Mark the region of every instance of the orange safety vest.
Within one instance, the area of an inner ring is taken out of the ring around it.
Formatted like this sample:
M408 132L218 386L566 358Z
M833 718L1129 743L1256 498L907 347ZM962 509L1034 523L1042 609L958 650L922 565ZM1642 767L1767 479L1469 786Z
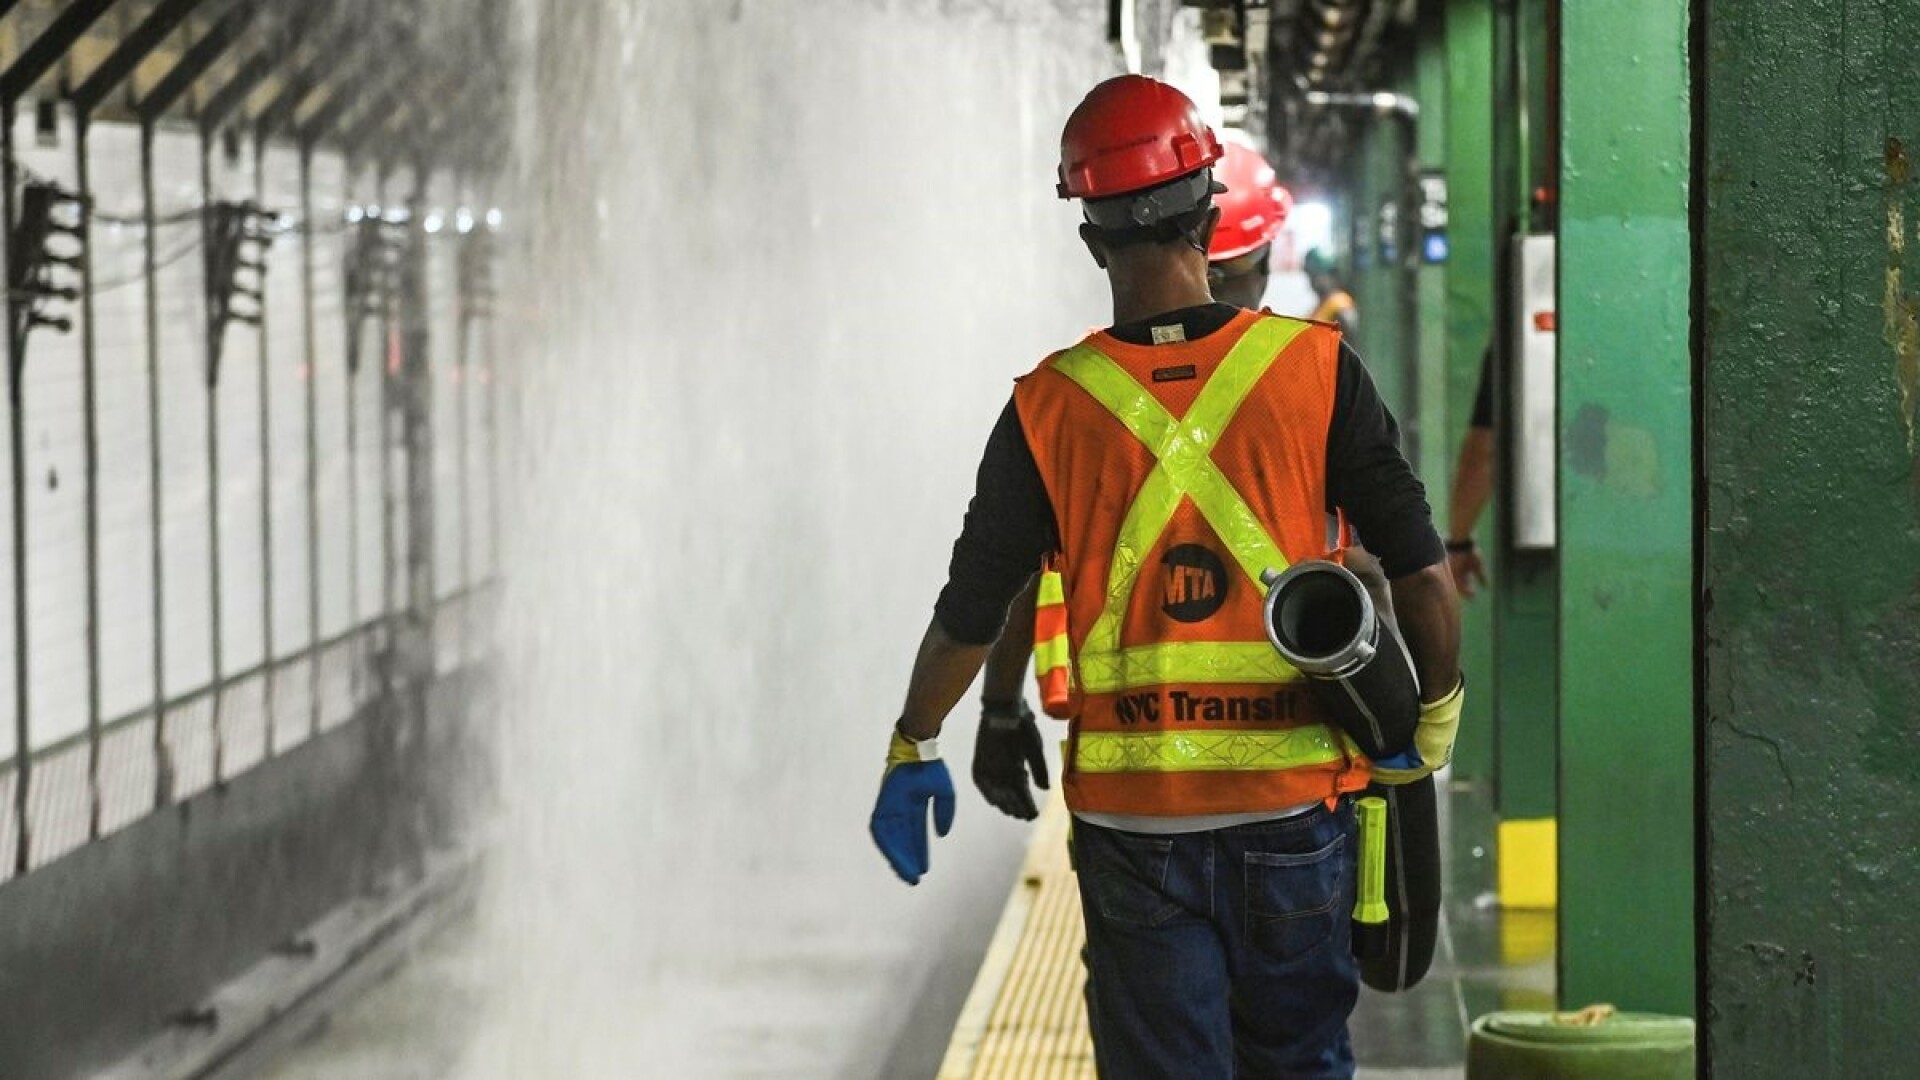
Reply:
M1329 554L1325 507L1326 442L1335 393L1339 333L1329 326L1245 311L1221 330L1195 342L1155 346L1129 345L1102 331L1051 357L1016 386L1014 403L1057 516L1070 658L1078 695L1065 772L1066 802L1075 811L1164 816L1260 812L1329 798L1365 786L1371 767L1338 729L1326 722L1309 689L1264 637L1262 571Z
M1310 317L1313 321L1335 323L1341 314L1354 310L1356 305L1351 295L1344 290L1336 290L1325 298Z

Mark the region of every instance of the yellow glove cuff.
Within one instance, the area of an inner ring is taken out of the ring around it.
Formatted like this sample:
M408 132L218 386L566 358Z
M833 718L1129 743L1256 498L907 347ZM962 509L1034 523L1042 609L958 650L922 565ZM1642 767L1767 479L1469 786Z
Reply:
M1464 681L1440 700L1422 705L1414 737L1414 746L1422 760L1420 767L1409 769L1395 769L1376 766L1373 771L1375 779L1384 784L1395 785L1411 783L1427 776L1450 763L1464 698Z
M1450 763L1464 700L1464 679L1456 684L1452 691L1438 701L1422 705L1415 735L1415 745L1427 767L1436 770Z
M897 765L938 760L940 756L937 739L929 739L917 742L909 739L896 730L892 734L887 757L887 765L889 769Z

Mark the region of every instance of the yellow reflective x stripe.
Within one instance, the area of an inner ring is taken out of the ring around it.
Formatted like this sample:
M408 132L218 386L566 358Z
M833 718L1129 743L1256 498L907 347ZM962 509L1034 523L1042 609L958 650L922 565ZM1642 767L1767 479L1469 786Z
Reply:
M1120 628L1147 555L1165 531L1183 497L1189 497L1225 543L1253 587L1259 590L1262 570L1286 568L1288 561L1237 491L1209 458L1245 398L1277 357L1308 324L1269 317L1256 322L1225 357L1183 418L1176 419L1113 360L1084 342L1058 357L1055 367L1096 399L1156 456L1156 464L1124 516L1113 553L1102 612L1089 631L1079 656L1083 685L1095 694L1160 681L1210 681L1207 662L1188 670L1175 655L1153 676L1130 674L1129 651L1119 649ZM1282 681L1287 675L1280 673L1249 681ZM1102 670L1099 677L1088 674L1090 662ZM1192 658L1206 660L1197 650Z
M1144 686L1159 686L1173 683L1230 684L1270 684L1291 682L1301 678L1298 671L1284 661L1269 642L1170 642L1126 648L1110 652L1093 652L1083 649L1078 659L1078 675L1084 688L1093 693L1119 692Z
M1210 731L1080 732L1073 768L1084 773L1219 771L1266 771L1323 765L1342 761L1346 757L1335 734L1326 725L1312 724L1290 729L1255 731Z

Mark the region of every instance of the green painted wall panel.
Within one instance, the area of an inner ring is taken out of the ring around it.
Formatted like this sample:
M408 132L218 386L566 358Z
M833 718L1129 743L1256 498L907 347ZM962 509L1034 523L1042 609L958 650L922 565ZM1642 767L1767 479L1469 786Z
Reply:
M1704 987L1710 1012L1705 1047L1717 1077L1916 1076L1910 1033L1920 1026L1920 919L1920 660L1920 469L1912 418L1920 377L1920 80L1914 79L1920 1L1849 4L1781 0L1766 4L1705 0L1701 223L1704 529Z
M1559 245L1560 795L1561 994L1569 1005L1607 1000L1621 1007L1690 1014L1695 1002L1693 869L1692 368L1690 349L1690 106L1687 10L1663 0L1619 0L1606 4L1565 4L1563 19L1562 214Z
M1499 560L1500 587L1494 598L1497 605L1496 650L1500 660L1497 676L1497 809L1502 820L1554 818L1557 801L1556 747L1558 738L1557 697L1557 569L1552 553L1506 554Z
M1553 552L1516 552L1502 542L1490 554L1497 587L1493 593L1495 673L1496 809L1503 820L1554 817L1557 799L1557 558ZM1520 0L1501 7L1495 15L1495 101L1504 105L1495 112L1494 192L1496 263L1508 260L1512 234L1527 225L1531 190L1554 179L1534 175L1549 126L1546 120L1546 0ZM1495 297L1495 317L1511 326L1510 296ZM1503 437L1501 473L1509 475L1505 460L1514 440ZM1496 279L1496 289L1511 290L1511 283ZM1511 329L1496 330L1510 338Z
M1417 425L1422 437L1417 445L1415 463L1430 490L1430 501L1439 509L1457 448L1449 443L1448 377L1451 360L1447 346L1447 264L1422 264L1416 272L1418 316L1417 371ZM1446 157L1447 71L1443 15L1437 8L1429 8L1423 18L1414 53L1413 97L1422 104L1415 141L1420 168L1444 170ZM1417 244L1420 234L1417 220L1412 234ZM1443 518L1436 525L1445 529Z
M1446 475L1433 477L1429 484L1437 520L1445 527L1451 467L1466 428L1478 380L1478 363L1491 328L1494 223L1492 194L1493 74L1493 0L1452 0L1445 7L1446 78L1445 163L1449 184L1451 250L1445 283L1447 352ZM1491 783L1494 759L1492 605L1484 594L1463 609L1463 665L1470 686L1453 762L1456 782ZM1491 513L1483 518L1477 537L1483 549L1492 549Z
M1394 262L1388 263L1381 244L1382 208L1390 204L1400 208L1404 216L1407 143L1405 123L1391 117L1369 117L1360 125L1361 143L1356 168L1352 286L1359 314L1356 346L1365 360L1387 406L1404 421L1412 415L1413 388L1404 321L1400 309L1407 275L1398 263L1405 251L1396 249ZM1399 227L1400 243L1404 244L1405 221Z

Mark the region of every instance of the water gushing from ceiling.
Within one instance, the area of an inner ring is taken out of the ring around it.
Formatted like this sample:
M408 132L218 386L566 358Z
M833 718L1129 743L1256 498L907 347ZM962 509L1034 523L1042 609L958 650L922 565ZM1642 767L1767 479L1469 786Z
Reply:
M509 664L500 764L504 802L479 935L489 995L465 1071L479 1077L865 1076L913 1058L895 1046L920 1001L971 968L1000 904L1025 832L981 803L964 779L974 715L964 706L948 729L963 801L955 834L936 845L931 879L912 891L893 880L865 833L885 740L972 484L978 452L1015 376L1107 315L1103 282L1074 237L1075 214L1051 195L1058 127L1074 101L1114 63L1102 40L1104 3L933 0L689 3L595 0L529 12L536 85L524 100L517 249L530 254L506 304L513 358L504 392L519 417L503 640Z

